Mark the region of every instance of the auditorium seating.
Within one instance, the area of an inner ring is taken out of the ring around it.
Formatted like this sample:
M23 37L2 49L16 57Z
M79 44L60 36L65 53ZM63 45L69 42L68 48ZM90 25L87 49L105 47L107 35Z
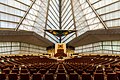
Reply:
M54 75L51 73L47 73L49 74L45 74L45 80L54 80Z
M33 73L32 80L41 80L41 73Z
M5 80L6 78L6 74L4 73L0 73L0 80Z
M104 74L102 73L96 73L95 71L94 76L94 80L104 80Z
M8 80L17 80L18 78L17 73L10 73L8 76Z
M1 56L0 61L0 80L120 80L120 57L118 56L108 56L106 55L102 56L98 55L94 56L91 55L87 56L82 56L69 59L66 59L62 62L60 62L54 59L50 59L46 57L40 56L32 56L26 55L28 56Z
M69 80L78 80L79 78L78 79L78 74L76 73L70 73L69 76Z

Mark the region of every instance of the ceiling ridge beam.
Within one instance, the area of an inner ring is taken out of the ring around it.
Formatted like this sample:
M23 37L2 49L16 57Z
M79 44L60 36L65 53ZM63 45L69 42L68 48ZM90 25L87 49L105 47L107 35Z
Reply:
M48 17L49 8L50 4L50 0L48 0L47 7L46 17L45 24L45 29L47 29ZM46 31L44 29L44 37L46 37ZM48 26L49 26L49 25L48 24Z
M73 19L74 25L75 31L76 29L76 22L74 12L73 5L73 1L71 0L71 4L72 10ZM75 32L76 36L77 38L77 32Z

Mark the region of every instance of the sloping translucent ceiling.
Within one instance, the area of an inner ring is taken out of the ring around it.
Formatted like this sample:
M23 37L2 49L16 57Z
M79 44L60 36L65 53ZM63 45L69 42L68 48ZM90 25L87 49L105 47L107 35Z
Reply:
M53 35L43 31L45 30L43 29L55 29L60 30L58 29L73 30L77 30L77 32L75 33L73 33L67 36L63 36L62 38L62 42L68 42L74 38L84 33L89 30L100 29L108 29L114 27L119 27L120 25L120 0L0 0L0 27L3 28L14 28L15 31L22 29L22 30L33 31L44 37L48 38L50 40L55 43L59 42L58 37L53 36Z

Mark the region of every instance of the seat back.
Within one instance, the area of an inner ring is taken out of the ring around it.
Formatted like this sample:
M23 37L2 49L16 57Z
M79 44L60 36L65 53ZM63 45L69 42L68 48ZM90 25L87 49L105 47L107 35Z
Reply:
M82 80L91 80L91 76L90 73L82 73Z
M6 78L6 74L2 73L0 75L0 80L5 80Z
M91 74L92 76L94 71L92 70L90 70L88 69L86 72Z
M46 73L46 69L41 69L40 68L39 73L44 74Z
M8 75L8 79L11 80L17 80L18 78L17 73L11 73Z
M58 73L65 73L65 70L63 69L58 69Z
M66 74L64 73L57 73L57 75L56 80L66 80Z
M3 69L3 71L5 74L9 74L10 73L10 69Z
M117 74L115 73L107 73L107 80L119 80L117 78Z
M54 75L49 73L47 74L45 74L45 80L54 80Z
M104 74L102 73L94 73L94 80L104 80Z
M96 73L103 73L103 70L96 70Z
M111 69L109 70L104 71L107 73L105 74L109 73L113 73L113 70Z
M77 72L79 75L82 75L83 71L82 69L78 69Z
M50 68L49 73L53 73L53 74L57 71L55 69L51 69Z
M74 73L74 70L72 69L68 69L67 72L68 74L73 73Z
M69 76L69 80L78 80L78 74L74 73L70 73Z
M20 76L20 80L29 80L29 75L31 74L27 73L21 73Z
M120 71L116 71L117 76L119 80L120 80Z
M36 73L38 71L35 69L30 69L30 74Z
M23 69L19 72L22 73L28 73L28 70L27 69Z
M32 80L41 80L41 74L39 73L33 73Z
M13 68L12 73L16 73L19 74L19 70L18 69L14 69Z

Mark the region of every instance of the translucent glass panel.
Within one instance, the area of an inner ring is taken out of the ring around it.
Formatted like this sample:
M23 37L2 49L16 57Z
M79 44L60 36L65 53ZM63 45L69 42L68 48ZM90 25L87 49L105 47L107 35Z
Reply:
M20 49L21 53L47 53L46 48L34 45L25 43L21 43L21 51Z
M75 48L75 53L103 53L116 54L120 54L120 41L102 41L104 42L100 42L86 45L80 46Z
M74 13L76 25L77 34L78 36L84 33L89 30L100 29L100 28L104 28L100 21L96 15L93 10L90 6L88 2L85 0L74 0L73 2L74 8L73 6L74 10Z
M44 36L44 29L59 29L57 30L61 29L59 28L67 30L72 30L76 29L77 31L77 36L79 36L87 31L92 30L104 28L104 24L103 26L104 22L108 28L115 27L119 27L120 25L120 0L0 0L0 28L14 28L22 30L33 31L37 33L42 36ZM75 33L73 36L72 34L67 36L62 37L62 42L64 42L66 43L76 37ZM54 36L47 33L46 34L46 38L50 39L52 42L56 43L58 42L58 38ZM58 1L61 1L61 10L60 7L60 2ZM61 26L60 25L60 19L61 21Z
M17 53L15 54L19 53L20 47L19 48L19 43L17 42L0 42L0 55L1 53L4 54L8 54Z
M22 17L25 13L25 12L28 7L28 6L25 5L14 0L0 0L0 27L5 28L15 28Z
M47 0L41 1L43 0L35 0L37 1L32 1L31 4L30 3L28 10L27 8L27 12L24 16L25 18L23 20L23 22L20 22L23 24L19 26L18 25L19 29L29 30L27 31L33 31L37 33L42 36L44 36L45 23L46 19L47 7L48 1Z
M45 1L39 0L0 0L0 27L5 28L16 28L24 30L33 31L37 33L42 36L44 36L45 22L46 18L47 6L48 1L46 0Z
M103 20L107 25L109 27L119 27L120 26L119 22L120 24L120 15L119 17L120 11L120 1L118 0L100 0L99 2L99 0L95 3L92 1L91 0L92 5L98 13Z
M105 27L103 25L100 20L101 17L101 19L107 26L108 27L119 27L120 25L120 15L119 17L120 11L120 1L118 0L74 0L73 5L74 3L74 12L76 23L76 27L78 36L84 33L89 30L100 29ZM94 10L96 11L93 11ZM97 14L99 15L96 15Z
M25 43L15 42L0 42L0 54L15 54L24 53L22 54L29 53L29 54L32 53L47 53L46 48L34 45Z

